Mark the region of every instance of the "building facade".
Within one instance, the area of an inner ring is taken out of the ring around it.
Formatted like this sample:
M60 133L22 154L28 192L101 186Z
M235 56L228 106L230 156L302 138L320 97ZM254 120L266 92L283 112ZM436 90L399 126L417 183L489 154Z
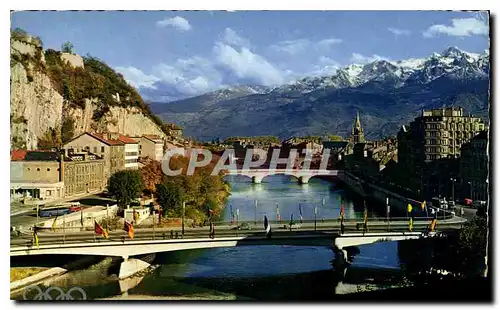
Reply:
M460 187L461 197L476 200L488 201L488 174L489 170L488 149L488 131L481 131L478 135L474 136L470 142L462 145L460 163Z
M64 196L68 197L97 192L102 192L105 188L107 184L107 180L105 177L105 160L94 154L86 152L82 152L76 153L66 152L64 157L63 168Z
M401 173L406 185L422 194L426 198L441 195L451 197L456 180L458 176L460 151L463 144L469 142L471 138L487 127L479 117L464 115L462 107L451 107L441 109L423 110L422 115L418 117L407 126L403 126L398 134L398 165L405 168Z
M57 152L48 152L34 151L16 150L11 153L10 172L10 177L11 199L14 200L37 199L48 200L56 200L64 197L64 183L62 178L61 165L61 158Z
M139 143L138 141L127 136L121 135L118 138L119 142L120 140L124 145L124 152L125 169L138 169L139 149Z
M139 157L148 157L155 160L160 161L163 159L164 153L164 141L159 136L153 135L145 135L141 137L133 137L133 139L139 141Z
M104 170L105 178L107 181L111 175L116 172L125 169L125 144L118 140L119 135L106 133L90 133L86 132L66 143L62 148L71 153L76 153L84 151L94 154L105 160L105 166Z

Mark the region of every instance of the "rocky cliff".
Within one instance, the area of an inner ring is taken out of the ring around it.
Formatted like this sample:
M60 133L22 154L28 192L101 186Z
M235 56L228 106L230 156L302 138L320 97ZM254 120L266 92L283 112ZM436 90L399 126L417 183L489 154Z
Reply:
M103 63L93 58L84 58L78 55L56 52L52 50L44 51L40 40L26 35L11 38L11 142L12 148L36 149L42 147L55 146L85 131L102 131L117 132L128 135L154 134L164 137L169 135L162 122L154 117L135 90L126 83L123 78ZM88 66L84 65L88 61Z

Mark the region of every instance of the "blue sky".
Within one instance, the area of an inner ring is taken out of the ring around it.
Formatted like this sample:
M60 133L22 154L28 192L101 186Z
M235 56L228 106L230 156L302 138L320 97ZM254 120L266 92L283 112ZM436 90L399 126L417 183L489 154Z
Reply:
M469 12L417 11L245 11L235 12L213 11L67 12L16 12L12 14L12 28L20 27L32 34L40 36L46 48L60 49L61 44L66 41L72 41L76 53L83 55L90 54L103 60L120 72L149 99L167 99L172 96L193 96L230 85L245 84L277 85L287 83L303 76L332 74L336 68L353 63L361 63L383 58L393 60L426 57L435 52L440 52L452 45L469 52L481 53L489 47L488 24L484 16Z

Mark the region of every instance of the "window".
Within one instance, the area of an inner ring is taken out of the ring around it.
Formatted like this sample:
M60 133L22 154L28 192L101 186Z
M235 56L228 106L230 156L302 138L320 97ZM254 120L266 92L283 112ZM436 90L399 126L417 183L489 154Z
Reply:
M47 171L50 171L50 168L47 168Z
M93 150L94 153L97 153L97 147L94 147Z
M37 168L37 171L40 171L40 168Z
M51 190L47 190L46 192L46 196L51 196Z
M103 145L101 148L101 153L104 153L105 151L105 149Z

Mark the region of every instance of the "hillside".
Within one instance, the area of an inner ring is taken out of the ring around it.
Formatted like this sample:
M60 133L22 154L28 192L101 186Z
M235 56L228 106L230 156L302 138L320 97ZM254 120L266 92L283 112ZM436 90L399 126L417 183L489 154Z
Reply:
M21 148L34 149L58 145L85 131L103 131L118 132L128 135L156 134L164 137L168 135L168 129L159 118L153 115L137 91L126 82L121 75L117 73L102 61L92 56L82 57L69 52L64 53L50 49L44 50L41 40L28 35L21 30L17 29L11 33L11 55L10 59L11 77L11 148Z
M225 138L231 136L274 135L283 139L290 136L319 135L331 133L348 136L357 109L360 111L361 119L367 137L371 139L396 134L401 124L407 123L420 113L422 109L449 106L463 106L466 112L488 119L489 79L489 53L475 54L462 51L455 47L450 47L440 54L436 53L426 58L395 61L378 60L364 65L353 64L338 70L333 76L304 78L290 84L271 89L260 88L261 92L221 99L212 93L175 102L152 104L153 111L166 121L177 122L185 127L185 135L202 139Z

